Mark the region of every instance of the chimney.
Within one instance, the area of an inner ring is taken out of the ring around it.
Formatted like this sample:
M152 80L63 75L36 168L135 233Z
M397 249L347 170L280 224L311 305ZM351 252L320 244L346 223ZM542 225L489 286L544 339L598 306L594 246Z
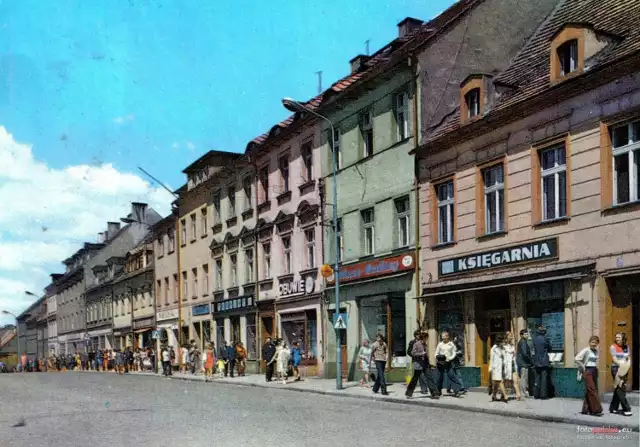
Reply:
M104 243L106 238L106 234L105 232L101 232L97 234L97 242L100 243Z
M423 25L423 21L411 17L407 17L398 24L398 37L402 38L407 36L417 29Z
M108 240L112 238L120 229L120 223L116 222L108 222L107 225L107 230L105 238L105 240Z
M351 71L352 74L356 73L363 70L365 67L365 62L371 57L366 55L360 54L355 57L350 61Z
M132 209L131 214L133 219L138 222L147 222L145 221L146 215L146 210L148 206L146 203L136 202L132 202Z

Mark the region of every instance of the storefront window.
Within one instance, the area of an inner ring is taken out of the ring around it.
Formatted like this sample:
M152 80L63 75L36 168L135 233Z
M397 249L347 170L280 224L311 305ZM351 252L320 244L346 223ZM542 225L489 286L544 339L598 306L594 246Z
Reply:
M203 348L205 348L206 350L207 345L212 341L211 332L211 321L207 320L206 320L202 322L202 330Z
M298 342L302 351L303 359L314 364L317 360L317 315L315 310L308 310L303 312L287 313L281 315L281 322L282 336L288 345L292 346L294 342Z
M555 282L541 283L528 286L526 292L527 303L526 306L527 326L531 334L535 334L537 324L543 324L547 331L547 336L551 342L552 352L564 353L564 316L565 284L561 281Z
M247 360L253 360L257 359L257 348L256 325L256 318L255 314L248 314L246 318L247 331L246 336L246 340Z
M315 310L309 310L306 312L307 316L306 339L306 351L305 353L308 359L313 360L317 360L317 316Z
M221 349L223 348L224 344L224 319L217 319L216 322L216 349L220 350Z
M406 350L407 341L406 332L406 313L404 297L393 297L389 299L385 296L378 296L361 299L360 304L361 330L362 338L373 342L378 334L382 334L386 338L389 345L392 356L397 357L406 356Z

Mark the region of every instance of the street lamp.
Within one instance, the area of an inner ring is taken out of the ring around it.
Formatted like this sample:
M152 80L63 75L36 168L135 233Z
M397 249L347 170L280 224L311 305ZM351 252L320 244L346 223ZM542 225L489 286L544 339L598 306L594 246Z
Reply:
M331 120L325 116L316 112L298 101L285 97L282 101L283 106L290 111L295 112L306 112L328 123L331 133L331 140L330 145L332 153L333 205L333 222L335 250L334 268L335 284L335 312L339 317L340 311L340 284L338 271L339 267L340 240L337 230L338 219L337 214L337 156L335 148L335 129ZM334 328L336 335L336 365L337 369L336 386L338 390L342 390L342 369L341 346L339 330Z

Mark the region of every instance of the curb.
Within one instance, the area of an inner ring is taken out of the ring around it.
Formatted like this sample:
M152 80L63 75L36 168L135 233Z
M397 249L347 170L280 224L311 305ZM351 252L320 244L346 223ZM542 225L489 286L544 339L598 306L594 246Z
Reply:
M640 431L640 424L626 423L622 422L608 423L604 423L600 418L594 417L593 420L586 420L573 416L557 416L526 413L520 414L504 410L492 408L474 408L439 402L410 400L393 397L386 397L382 398L373 396L348 395L335 391L328 391L311 389L291 388L278 388L276 389L294 392L308 393L352 399L385 402L407 405L438 408L461 411L473 412L477 412L519 419L523 419L536 420L544 422L562 423L590 427L606 427L622 429L630 429L636 432ZM218 383L238 386L260 388L272 388L272 387L260 384L224 381L217 381L214 379L212 383ZM181 377L171 376L173 380L194 381L201 382L189 377Z

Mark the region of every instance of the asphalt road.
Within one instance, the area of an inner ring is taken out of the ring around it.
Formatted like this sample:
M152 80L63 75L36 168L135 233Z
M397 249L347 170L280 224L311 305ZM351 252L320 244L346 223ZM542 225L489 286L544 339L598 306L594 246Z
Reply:
M416 406L350 399L282 390L184 381L159 378L98 373L30 373L24 374L0 374L0 447L89 446L95 447L160 446L294 446L439 446L474 447L504 445L519 446L639 446L638 433L617 440L583 439L588 433L579 433L576 426L548 423L449 410L437 410Z

